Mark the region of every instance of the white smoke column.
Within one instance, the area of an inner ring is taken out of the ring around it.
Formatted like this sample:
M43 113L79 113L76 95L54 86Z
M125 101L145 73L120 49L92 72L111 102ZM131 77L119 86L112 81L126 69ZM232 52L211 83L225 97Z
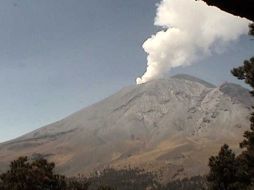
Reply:
M192 64L199 59L217 52L222 49L223 49L231 42L238 39L242 34L247 34L249 21L246 19L241 18L222 11L218 8L209 6L202 1L188 0L163 0L158 6L157 13L154 24L163 28L163 30L154 35L143 43L143 48L148 55L147 60L147 70L141 78L137 78L136 82L139 84L144 83L155 78L161 77L172 68L180 66L184 66Z

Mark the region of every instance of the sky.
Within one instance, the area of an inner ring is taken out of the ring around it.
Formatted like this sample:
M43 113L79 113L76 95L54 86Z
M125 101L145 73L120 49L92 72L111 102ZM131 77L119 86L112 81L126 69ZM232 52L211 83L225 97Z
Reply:
M6 141L63 118L70 114L96 102L116 92L125 86L136 85L136 78L144 73L146 66L146 54L142 47L143 43L153 34L161 29L153 24L156 13L156 4L160 0L53 0L0 0L0 7L0 118L0 142ZM217 85L221 84L226 81L237 82L230 74L231 69L241 64L244 59L249 59L253 54L254 44L250 36L244 35L237 41L230 44L224 53L208 57L191 66L172 69L169 74L187 73L206 80Z

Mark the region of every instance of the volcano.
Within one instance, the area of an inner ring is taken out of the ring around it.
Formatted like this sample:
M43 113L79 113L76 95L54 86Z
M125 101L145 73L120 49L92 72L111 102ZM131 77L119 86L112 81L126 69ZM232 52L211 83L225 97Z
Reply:
M235 151L239 152L238 144L242 139L243 132L249 128L249 115L254 102L246 89L236 84L226 83L220 86L216 86L197 78L187 75L177 75L173 77L155 80L139 85L128 86L111 96L95 104L81 110L61 120L13 140L0 144L0 167L2 171L6 170L9 162L19 156L29 155L31 159L41 156L55 162L58 172L71 176L78 174L85 174L108 167L118 168L131 167L138 167L158 173L162 179L172 179L205 174L208 170L207 162L210 156L216 154L224 143L229 144Z

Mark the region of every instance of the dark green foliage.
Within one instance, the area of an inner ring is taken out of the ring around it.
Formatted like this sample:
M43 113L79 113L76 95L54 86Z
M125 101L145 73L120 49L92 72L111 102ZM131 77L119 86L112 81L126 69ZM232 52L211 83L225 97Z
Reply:
M168 184L164 186L160 184L157 180L156 175L137 168L132 169L130 168L128 169L117 170L111 169L107 169L102 172L102 174L92 177L89 179L91 182L91 186L88 190L93 190L97 189L101 185L108 185L115 190L115 189L120 190L147 190L145 189L154 190L208 190L208 186L207 181L205 177L198 176L190 178L181 179L169 182Z
M130 169L132 168L126 169L117 170L110 168L109 168L102 171L101 174L97 175L94 176L89 179L91 183L91 187L88 189L94 190L98 188L99 186L104 185L108 185L113 188L115 189L126 190L134 190L132 189L139 190L143 190L148 188L153 189L158 189L159 185L159 184L156 179L155 175L149 172L136 168Z
M254 88L254 57L253 57L249 60L245 60L243 64L244 65L237 68L234 68L231 72L232 74L240 80L244 80L246 84L248 84L252 89L253 90ZM250 92L252 93L250 94L254 95L253 91Z
M244 140L240 143L240 147L244 150L243 151L240 156L239 154L239 159L241 160L242 166L244 166L245 171L247 174L249 179L254 183L254 111L251 115L250 120L251 124L250 126L250 130L245 132L244 135ZM248 84L252 89L251 93L254 97L254 90L253 92L254 86L254 57L253 57L248 61L249 60L244 61L244 62L243 66L241 66L232 70L232 74L236 77L241 80L244 80L246 84Z
M170 182L163 188L161 189L166 190L207 190L208 188L208 186L206 178L201 176L194 176L196 177L181 179L183 180L177 180Z
M210 182L210 186L212 190L234 190L245 189L246 187L245 183L247 178L244 177L244 172L241 167L240 163L233 152L229 147L228 145L223 145L225 146L222 146L220 151L218 155L217 156L213 156L209 159L209 163L210 171L207 177L208 182Z
M88 190L88 189L90 185L90 183L87 178L86 178L82 176L79 176L75 178L70 178L66 179L66 188L67 186L66 190Z
M55 167L54 163L50 163L46 161L48 160L42 159L31 162L29 162L27 157L21 157L16 160L12 161L10 165L10 169L7 172L0 175L1 183L1 190L60 190L64 189L66 185L64 176L56 175L53 172L54 167Z
M86 178L80 176L76 178L67 178L61 175L54 174L55 163L50 163L46 160L42 158L38 158L37 160L32 161L28 160L28 157L21 157L16 160L12 161L10 165L10 169L6 172L0 175L0 190L87 190L90 184Z
M54 163L50 163L41 158L35 161L29 161L27 157L20 157L20 158L10 163L10 170L5 173L0 175L0 190L147 190L207 190L207 185L206 178L199 176L181 180L172 181L165 186L160 185L155 174L136 168L130 169L132 168L117 170L108 168L89 178L81 176L73 178L67 178L53 173Z
M246 131L244 134L245 139L244 140L241 144L240 142L240 146L245 149L241 154L239 157L245 165L246 171L249 177L252 181L253 184L254 180L254 141L253 143L254 135L254 131L252 127L251 131Z

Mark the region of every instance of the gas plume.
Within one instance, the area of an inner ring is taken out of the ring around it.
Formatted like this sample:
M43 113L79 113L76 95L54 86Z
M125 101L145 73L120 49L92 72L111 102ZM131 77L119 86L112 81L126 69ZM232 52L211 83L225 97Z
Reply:
M228 13L224 12L217 8L209 6L202 1L188 0L162 0L158 7L154 25L161 27L162 30L153 35L143 43L143 50L148 54L147 59L147 67L146 71L142 77L136 79L137 84L144 83L155 78L161 77L174 67L185 66L193 64L200 59L213 54L222 52L228 46L230 42L237 40L242 35L248 33L248 24L251 22L246 19L234 16Z

